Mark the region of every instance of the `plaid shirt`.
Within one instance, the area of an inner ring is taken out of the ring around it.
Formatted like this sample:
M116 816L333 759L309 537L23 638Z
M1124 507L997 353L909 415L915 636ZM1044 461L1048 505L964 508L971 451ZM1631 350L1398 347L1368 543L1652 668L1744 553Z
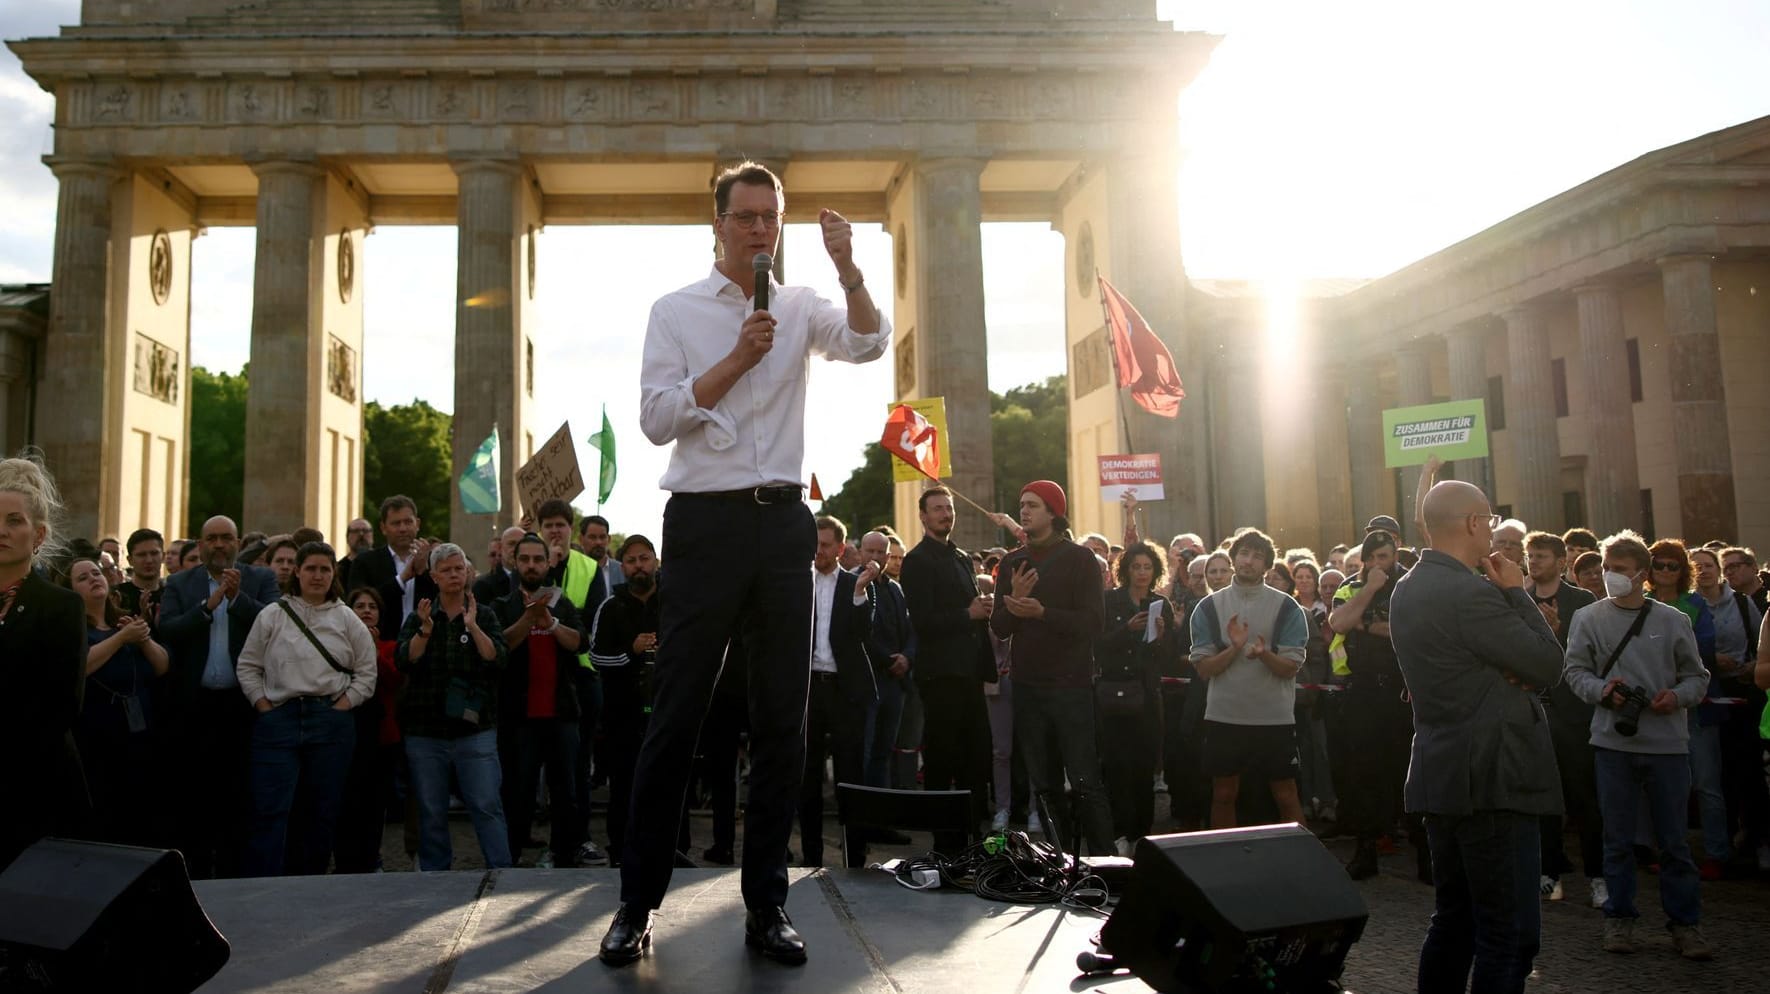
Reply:
M422 622L414 611L401 627L395 657L396 666L409 678L399 706L400 727L405 736L453 739L493 729L497 713L500 672L508 660L500 626L492 606L478 604L476 616L478 626L496 648L494 660L482 660L464 623L464 613L451 618L443 617L440 604L432 613L434 628L422 655L414 661L410 653L411 640L417 635ZM456 677L470 681L484 697L477 725L445 715L449 682Z

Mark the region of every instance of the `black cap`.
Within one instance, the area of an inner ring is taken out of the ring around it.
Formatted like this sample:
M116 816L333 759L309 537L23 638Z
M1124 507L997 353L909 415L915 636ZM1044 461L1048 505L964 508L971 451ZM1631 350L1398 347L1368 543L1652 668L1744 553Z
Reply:
M1379 515L1370 519L1366 527L1366 534L1376 530L1382 530L1398 536L1401 529L1399 522L1392 516L1386 515Z

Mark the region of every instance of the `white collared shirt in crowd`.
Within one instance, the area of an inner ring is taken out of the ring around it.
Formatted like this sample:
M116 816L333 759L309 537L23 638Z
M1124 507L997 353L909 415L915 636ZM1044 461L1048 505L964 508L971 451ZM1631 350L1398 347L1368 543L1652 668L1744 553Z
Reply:
M837 669L830 637L831 619L838 579L842 572L840 567L834 568L827 574L821 572L813 565L812 570L814 601L814 636L812 658L812 671L834 673ZM853 604L857 607L868 603L867 591L858 589L853 598Z
M641 377L641 428L654 444L676 443L659 488L672 492L716 492L773 484L801 484L804 449L804 412L810 356L861 364L881 357L892 334L888 319L879 314L880 331L864 336L849 327L847 312L809 288L771 285L769 313L777 320L772 350L741 378L711 410L696 406L693 382L730 353L752 308L741 289L714 268L707 278L662 297L653 306L645 340Z

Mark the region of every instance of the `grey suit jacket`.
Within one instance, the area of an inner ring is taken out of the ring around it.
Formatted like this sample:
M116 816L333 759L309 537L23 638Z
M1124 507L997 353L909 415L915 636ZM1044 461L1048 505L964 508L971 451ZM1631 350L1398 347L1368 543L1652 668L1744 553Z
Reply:
M1426 549L1417 567L1396 583L1391 602L1391 637L1412 702L1415 732L1405 791L1406 809L1411 812L1463 815L1491 809L1534 815L1562 813L1562 799L1547 718L1535 691L1508 682L1508 671L1532 688L1552 686L1560 677L1564 655L1557 639L1524 589L1500 589L1446 554Z

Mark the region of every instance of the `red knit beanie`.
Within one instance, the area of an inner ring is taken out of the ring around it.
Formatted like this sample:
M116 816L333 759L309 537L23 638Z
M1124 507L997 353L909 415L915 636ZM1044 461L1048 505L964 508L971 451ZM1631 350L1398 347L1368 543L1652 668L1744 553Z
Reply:
M1057 483L1049 480L1038 480L1028 483L1020 493L1023 495L1030 492L1039 498L1055 517L1067 517L1067 501L1063 490Z

